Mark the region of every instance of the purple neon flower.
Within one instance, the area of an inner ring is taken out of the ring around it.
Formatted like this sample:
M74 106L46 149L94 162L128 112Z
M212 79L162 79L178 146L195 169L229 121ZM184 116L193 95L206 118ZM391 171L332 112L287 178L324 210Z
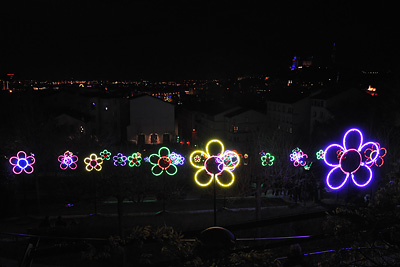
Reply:
M118 155L113 156L114 165L117 166L125 166L127 161L127 156L126 156L121 153L116 154Z
M354 184L359 187L363 187L367 185L371 182L373 175L371 168L367 166L378 158L379 154L377 152L374 158L370 158L366 157L364 151L374 145L378 151L378 148L375 142L367 142L363 144L363 136L360 130L353 128L346 132L343 138L343 146L336 144L331 144L325 149L324 160L328 166L333 167L329 173L328 173L326 181L330 189L337 190L344 186L350 175ZM339 151L343 151L343 153L336 153Z

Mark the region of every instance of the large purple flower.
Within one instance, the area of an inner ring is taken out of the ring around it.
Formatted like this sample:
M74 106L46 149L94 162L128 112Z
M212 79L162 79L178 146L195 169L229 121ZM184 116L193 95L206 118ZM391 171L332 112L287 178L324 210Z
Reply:
M371 168L367 166L378 158L379 153L376 153L373 158L366 157L364 151L372 146L376 147L377 152L379 149L375 142L369 142L363 143L363 136L360 130L353 128L346 132L343 138L343 146L336 144L329 145L325 150L325 155L324 160L327 165L333 167L331 171L328 173L326 181L330 189L337 190L344 186L350 176L354 184L359 187L363 187L367 185L371 182L373 175ZM341 150L341 154L337 152Z

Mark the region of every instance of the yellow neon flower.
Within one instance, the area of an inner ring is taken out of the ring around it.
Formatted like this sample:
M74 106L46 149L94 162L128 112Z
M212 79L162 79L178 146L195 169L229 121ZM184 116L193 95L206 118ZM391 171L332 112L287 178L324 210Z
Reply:
M196 172L194 177L197 184L204 187L210 185L214 178L219 185L224 187L228 187L232 185L235 179L235 177L232 171L239 165L240 161L239 155L235 152L229 150L225 151L223 143L221 141L214 139L207 143L205 151L197 150L191 153L189 160L193 167L200 169ZM217 154L211 154L210 147L213 143L217 145L212 147L220 147ZM206 182L202 182L203 179Z
M87 171L91 171L94 169L97 171L101 171L103 162L103 159L100 157L99 157L94 153L93 152L90 156L84 159L84 163L86 164L86 167L85 167Z

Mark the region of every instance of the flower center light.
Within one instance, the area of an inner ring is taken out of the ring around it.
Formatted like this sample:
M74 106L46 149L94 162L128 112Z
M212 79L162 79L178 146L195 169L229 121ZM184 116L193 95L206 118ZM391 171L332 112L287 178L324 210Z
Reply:
M204 164L206 172L210 175L218 175L222 173L223 171L223 162L219 157L215 156L208 157Z
M96 167L98 165L96 160L92 160L91 159L90 164L92 167Z
M355 149L349 149L344 153L340 159L340 164L341 168L344 173L353 173L357 171L360 167L361 166L362 158L360 152Z
M158 161L158 164L160 168L165 169L169 168L171 164L171 159L170 161L169 157L165 156L161 156Z
M21 158L19 159L18 160L17 164L21 169L25 169L28 165L28 160L27 162L26 158Z
M70 165L72 164L72 160L71 157L64 157L63 162L64 164L69 166Z

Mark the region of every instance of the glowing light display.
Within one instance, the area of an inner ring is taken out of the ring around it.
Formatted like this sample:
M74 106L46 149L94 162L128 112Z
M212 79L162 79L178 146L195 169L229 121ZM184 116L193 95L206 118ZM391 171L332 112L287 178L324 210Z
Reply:
M235 151L226 150L222 159L223 159L223 166L231 168L231 172L232 171L240 164L240 158L239 154Z
M94 169L97 171L101 171L102 169L103 159L100 157L99 157L94 153L93 152L90 156L84 159L84 162L86 165L85 169L90 172L91 171Z
M292 161L294 166L296 167L300 166L304 167L306 164L306 160L304 160L308 158L308 155L303 152L300 148L297 148L293 149L291 154L290 155L290 161Z
M261 157L261 162L262 166L272 166L274 163L275 157L269 153L262 152L260 153Z
M132 155L127 157L128 163L130 167L139 167L141 164L142 156L141 158L141 153L137 152L138 153L133 153Z
M366 149L364 153L365 157L369 160L370 160L373 158L375 158L375 153L377 153L379 154L378 158L374 161L370 161L370 163L366 165L368 165L368 167L373 167L371 166L375 164L375 166L380 167L384 164L384 160L383 157L385 157L387 153L387 152L386 148L382 147L381 147L380 143L376 143L377 147L378 145L378 150L374 150L374 146L370 146L372 147Z
M185 158L180 154L173 152L171 152L169 157L174 164L177 165L183 165L184 163Z
M66 150L62 156L61 154L58 158L59 163L60 161L60 167L62 170L66 170L68 168L73 169L73 170L77 168L78 157L71 152L67 150L67 152Z
M10 157L9 162L13 166L13 173L16 174L22 174L20 173L24 172L27 174L31 174L34 170L33 166L32 166L35 162L35 158L33 154L29 155L28 157L25 151L19 151L16 156L14 156Z
M223 143L221 141L214 139L207 143L205 151L197 150L191 153L189 160L193 167L199 169L195 174L194 178L196 183L200 186L207 186L211 184L214 179L220 186L227 187L234 183L235 177L232 171L238 166L240 162L240 158L237 153L229 150L225 151ZM211 155L210 150L211 145L219 146L219 153ZM206 176L206 182L200 182L201 177L199 176ZM227 180L227 182L223 181Z
M306 170L310 170L311 166L313 162L310 162L304 166L305 171Z
M316 152L316 156L317 160L321 160L324 159L324 152L325 154L324 150L320 149L322 150L320 150Z
M248 160L249 156L246 152L246 154L244 154L243 159L243 163L244 165L248 165Z
M158 154L151 154L148 159L150 164L154 165L153 166L151 170L154 176L159 176L165 171L168 175L172 175L171 176L176 174L178 170L173 160L172 161L170 157L171 155L170 150L166 147L162 147L158 150Z
M127 157L121 153L116 153L118 154L113 156L114 166L125 166L127 161Z
M326 181L329 188L336 190L342 188L350 176L354 184L359 187L365 187L371 182L373 175L371 168L368 165L375 162L379 155L379 146L374 142L369 142L363 143L363 136L360 130L354 128L349 130L344 134L343 141L343 146L336 144L329 145L325 150L325 154L324 161L328 166L333 167L327 175ZM368 153L367 149L371 149L371 145L373 148L372 152ZM338 151L343 151L339 153Z
M100 153L100 157L104 160L110 160L111 158L111 152L110 152L106 149L105 149L101 152Z

